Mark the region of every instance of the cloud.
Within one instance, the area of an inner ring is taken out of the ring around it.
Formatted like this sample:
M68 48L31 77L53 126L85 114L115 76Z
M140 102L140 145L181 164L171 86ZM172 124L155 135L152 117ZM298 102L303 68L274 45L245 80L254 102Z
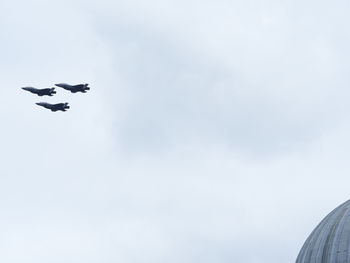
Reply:
M186 2L186 8L181 8L184 3L178 4L171 2L150 5L142 1L133 2L129 4L113 3L107 1L100 5L91 4L93 8L91 12L97 33L110 49L115 63L116 74L120 76L122 85L120 92L128 94L128 103L124 118L121 122L120 139L124 144L124 149L135 151L147 151L151 149L168 149L182 140L199 140L203 143L219 140L230 145L233 151L248 151L248 154L265 154L289 150L300 143L304 144L313 139L322 135L321 130L327 130L330 123L337 125L346 103L338 93L334 91L334 82L337 78L337 89L343 95L346 75L341 73L337 43L333 43L328 31L306 35L300 23L306 19L305 15L295 18L299 13L288 5L272 2L266 6L256 6L222 3L202 3L199 8L195 1ZM312 26L312 21L306 20L308 27ZM103 19L97 15L104 11Z
M2 81L0 101L1 134L0 199L0 239L1 261L26 262L116 262L213 262L287 262L295 259L303 241L320 220L333 208L347 198L347 165L349 124L347 118L347 52L348 34L344 31L346 3L338 2L330 8L318 3L316 13L312 3L269 1L263 5L254 1L243 2L147 1L118 2L112 1L50 1L1 1L0 6L1 59L0 66ZM68 101L71 106L70 112L53 114L33 104L41 99L18 89L25 85L47 87L62 81L70 83L89 82L92 88L87 94L71 94L61 90L49 102Z

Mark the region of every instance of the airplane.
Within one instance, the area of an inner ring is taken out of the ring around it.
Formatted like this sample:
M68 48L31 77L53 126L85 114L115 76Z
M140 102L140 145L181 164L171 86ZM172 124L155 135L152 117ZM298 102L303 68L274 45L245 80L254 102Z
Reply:
M60 87L67 90L71 91L72 93L83 92L81 93L86 93L87 90L90 90L90 87L88 87L88 84L68 85L70 84L62 83L58 83L60 84L55 84L55 86Z
M68 105L68 103L64 103L52 104L44 102L38 102L40 103L35 103L38 105L43 107L47 109L49 109L53 112L60 111L65 111L70 108Z
M49 96L53 96L53 94L56 94L55 88L35 89L37 88L29 87L23 87L22 89L38 95L38 96L42 96L46 95Z

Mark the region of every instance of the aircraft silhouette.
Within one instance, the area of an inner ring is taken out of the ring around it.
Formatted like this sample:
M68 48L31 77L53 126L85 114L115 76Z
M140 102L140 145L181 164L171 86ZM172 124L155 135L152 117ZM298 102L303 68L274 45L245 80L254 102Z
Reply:
M90 84L85 84L71 85L64 83L58 83L60 84L55 84L55 86L63 88L63 89L71 91L72 93L83 92L81 93L86 93L87 90L90 90L90 87L87 86Z
M60 111L65 111L70 108L68 105L68 103L64 103L52 104L44 102L38 102L40 103L35 103L38 105L43 107L47 109L49 109L53 112Z
M55 88L35 89L37 88L31 87L23 87L22 89L38 95L39 96L45 96L45 95L49 96L53 96L53 94L56 94Z

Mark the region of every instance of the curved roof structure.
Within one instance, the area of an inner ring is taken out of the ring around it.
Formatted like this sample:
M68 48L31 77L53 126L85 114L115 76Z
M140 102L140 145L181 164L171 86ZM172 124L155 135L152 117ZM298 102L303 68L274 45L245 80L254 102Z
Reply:
M296 263L350 263L350 199L348 201L339 206L326 216L310 235L304 244L297 258Z

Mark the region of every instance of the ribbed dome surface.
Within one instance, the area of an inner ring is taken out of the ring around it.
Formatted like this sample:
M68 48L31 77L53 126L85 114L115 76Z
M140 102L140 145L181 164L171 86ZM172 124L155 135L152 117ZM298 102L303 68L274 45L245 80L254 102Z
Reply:
M326 216L310 235L304 244L297 258L296 263L350 263L350 199L348 201L336 208L330 214Z

